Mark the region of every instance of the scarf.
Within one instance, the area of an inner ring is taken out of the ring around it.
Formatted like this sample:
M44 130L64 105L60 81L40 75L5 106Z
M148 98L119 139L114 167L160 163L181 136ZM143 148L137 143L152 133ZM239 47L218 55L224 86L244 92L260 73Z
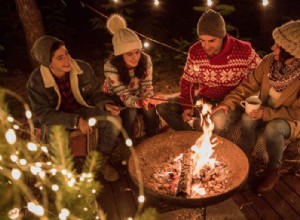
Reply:
M300 59L296 59L293 63L289 65L285 65L283 62L277 61L274 58L271 62L270 69L268 76L270 84L277 92L281 92L284 90L297 79L300 75Z

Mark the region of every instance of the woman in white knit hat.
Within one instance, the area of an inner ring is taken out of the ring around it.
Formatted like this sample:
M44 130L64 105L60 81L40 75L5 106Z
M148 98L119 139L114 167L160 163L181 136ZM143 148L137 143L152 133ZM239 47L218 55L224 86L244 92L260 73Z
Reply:
M253 74L249 76L248 80L232 91L214 111L223 109L227 112L238 107L240 101L260 91L260 98L262 102L262 107L257 110L253 110L248 114L245 113L242 118L242 142L241 146L249 157L256 142L256 128L258 124L262 124L265 128L264 139L265 137L266 149L269 157L268 168L265 178L257 188L257 192L262 193L272 190L279 179L279 174L284 148L284 139L288 138L291 139L300 138L300 20L296 21L291 21L277 28L273 32L274 44L271 49L274 52L266 56Z
M121 114L123 125L129 136L133 139L134 134L134 125L138 112L143 115L145 126L145 132L148 137L152 136L158 133L159 123L159 118L155 110L155 102L152 102L148 97L153 97L153 88L152 83L153 71L152 62L150 56L142 51L142 44L137 34L128 28L125 19L117 14L113 14L108 20L107 27L113 35L112 41L114 53L110 59L104 64L104 73L106 78L103 85L103 91L109 94L113 99L122 109Z

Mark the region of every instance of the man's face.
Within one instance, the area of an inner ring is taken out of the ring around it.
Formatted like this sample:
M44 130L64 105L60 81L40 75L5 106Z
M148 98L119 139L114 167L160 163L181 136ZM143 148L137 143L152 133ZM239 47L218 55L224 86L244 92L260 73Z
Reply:
M65 46L61 46L58 50L55 51L50 64L50 68L55 75L57 75L57 77L59 77L63 76L66 72L70 72L71 70L71 66L70 61L71 59L67 49L66 50Z
M200 35L200 41L204 50L207 54L209 56L213 56L218 54L222 50L223 42L223 38L218 38L213 36L207 35Z

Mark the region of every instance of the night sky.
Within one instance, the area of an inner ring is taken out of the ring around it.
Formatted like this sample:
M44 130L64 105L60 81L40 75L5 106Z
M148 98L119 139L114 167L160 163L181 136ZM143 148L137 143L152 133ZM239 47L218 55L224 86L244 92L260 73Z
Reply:
M137 0L136 3L123 7L119 4L114 4L113 1L91 0L85 0L85 2L101 13L108 16L112 13L120 13L126 17L129 28L161 42L177 48L179 47L173 40L178 39L186 40L190 45L198 39L195 30L197 22L202 12L192 10L196 6L205 6L206 0L160 0L160 7L154 7L153 0ZM46 33L56 36L64 40L73 54L77 57L84 59L96 59L107 56L111 49L111 36L104 27L106 19L90 9L81 5L79 0L37 0L42 15ZM235 27L239 30L229 34L250 41L255 49L270 52L270 46L273 44L271 34L273 29L278 26L292 19L300 19L300 5L299 0L269 0L270 4L264 8L261 4L261 0L219 0L219 4L228 4L234 6L235 10L232 14L224 16L226 23ZM4 57L5 62L10 63L10 59L16 55L16 51L24 51L25 41L15 8L14 1L10 0L1 0L0 7L1 12L0 19L0 45L4 46L5 50ZM171 56L176 56L176 52L159 45L152 43L152 52L162 51L171 53ZM118 0L122 2L132 2L129 0ZM180 48L186 52L188 47ZM20 59L26 62L26 58ZM26 53L21 53L25 57Z

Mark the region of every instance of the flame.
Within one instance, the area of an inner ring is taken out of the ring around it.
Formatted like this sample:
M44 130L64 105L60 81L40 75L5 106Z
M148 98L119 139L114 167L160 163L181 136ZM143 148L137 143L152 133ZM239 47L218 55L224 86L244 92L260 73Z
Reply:
M194 164L193 175L194 176L196 176L204 165L208 165L209 167L214 168L216 160L214 158L210 158L212 155L214 151L213 149L216 144L211 143L211 138L214 127L214 125L211 119L211 112L212 106L208 104L205 104L201 103L202 107L201 116L201 120L203 132L203 134L196 140L195 145L192 146L191 149L194 152L192 156L192 160Z

